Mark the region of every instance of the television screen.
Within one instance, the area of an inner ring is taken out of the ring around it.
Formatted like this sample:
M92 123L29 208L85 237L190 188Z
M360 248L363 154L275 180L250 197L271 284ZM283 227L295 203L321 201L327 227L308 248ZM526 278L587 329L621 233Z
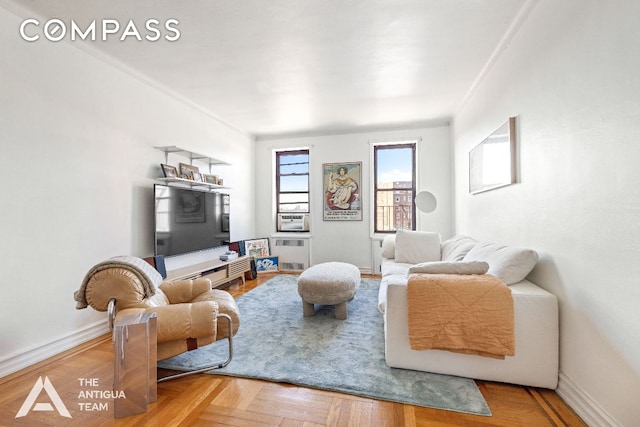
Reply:
M171 256L208 249L228 244L230 236L229 229L229 218L230 210L228 194L208 192L156 184L154 188L155 200L155 255Z

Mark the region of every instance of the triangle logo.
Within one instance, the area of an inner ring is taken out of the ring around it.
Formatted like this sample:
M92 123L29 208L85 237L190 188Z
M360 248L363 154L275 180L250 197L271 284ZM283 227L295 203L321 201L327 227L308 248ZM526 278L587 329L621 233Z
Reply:
M36 381L29 394L22 405L15 418L25 417L31 410L36 411L53 411L55 405L55 410L62 416L72 418L69 412L55 389L49 379L45 375L44 380L40 377ZM53 404L53 407L50 402L38 403L36 401L40 394L44 390Z

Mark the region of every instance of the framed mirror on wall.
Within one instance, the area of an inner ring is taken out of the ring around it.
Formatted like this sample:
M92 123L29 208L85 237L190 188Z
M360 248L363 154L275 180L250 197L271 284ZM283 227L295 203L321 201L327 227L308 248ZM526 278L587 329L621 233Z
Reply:
M469 152L469 193L474 194L499 188L516 183L516 117L510 117L507 121Z

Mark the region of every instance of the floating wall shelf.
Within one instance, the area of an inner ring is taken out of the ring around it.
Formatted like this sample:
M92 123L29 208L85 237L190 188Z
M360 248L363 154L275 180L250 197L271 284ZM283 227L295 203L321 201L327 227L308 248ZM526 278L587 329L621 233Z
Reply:
M213 191L221 189L229 189L231 188L215 184L174 177L170 178L158 178L158 180L172 186L179 187L179 186L193 188L199 188L205 190Z
M175 154L184 157L188 158L191 162L195 160L201 161L207 163L210 167L214 165L219 165L230 166L231 164L223 161L219 159L187 150L176 146L160 146L155 148L165 153L165 163L168 163L168 158L169 154Z

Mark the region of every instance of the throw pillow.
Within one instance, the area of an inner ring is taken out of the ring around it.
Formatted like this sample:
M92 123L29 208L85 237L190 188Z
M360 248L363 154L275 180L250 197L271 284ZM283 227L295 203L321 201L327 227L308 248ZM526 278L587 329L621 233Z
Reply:
M489 269L487 273L499 278L508 285L514 284L523 280L534 267L538 259L538 254L534 250L521 248L502 246L492 243L477 243L464 258L464 261L486 261L489 265Z
M417 231L401 230L396 232L395 247L395 261L401 263L417 264L418 263L432 261L440 261L440 237L439 233L431 232L423 232Z
M478 261L459 261L455 262L447 261L438 261L436 262L427 262L414 265L409 268L408 274L416 273L437 274L457 274L470 275L475 274L479 275L486 274L490 266L486 262Z
M474 239L470 237L462 235L457 235L444 241L441 246L442 252L441 259L444 261L462 261L467 254L478 242Z
M386 235L382 242L382 257L389 259L395 259L395 235Z

